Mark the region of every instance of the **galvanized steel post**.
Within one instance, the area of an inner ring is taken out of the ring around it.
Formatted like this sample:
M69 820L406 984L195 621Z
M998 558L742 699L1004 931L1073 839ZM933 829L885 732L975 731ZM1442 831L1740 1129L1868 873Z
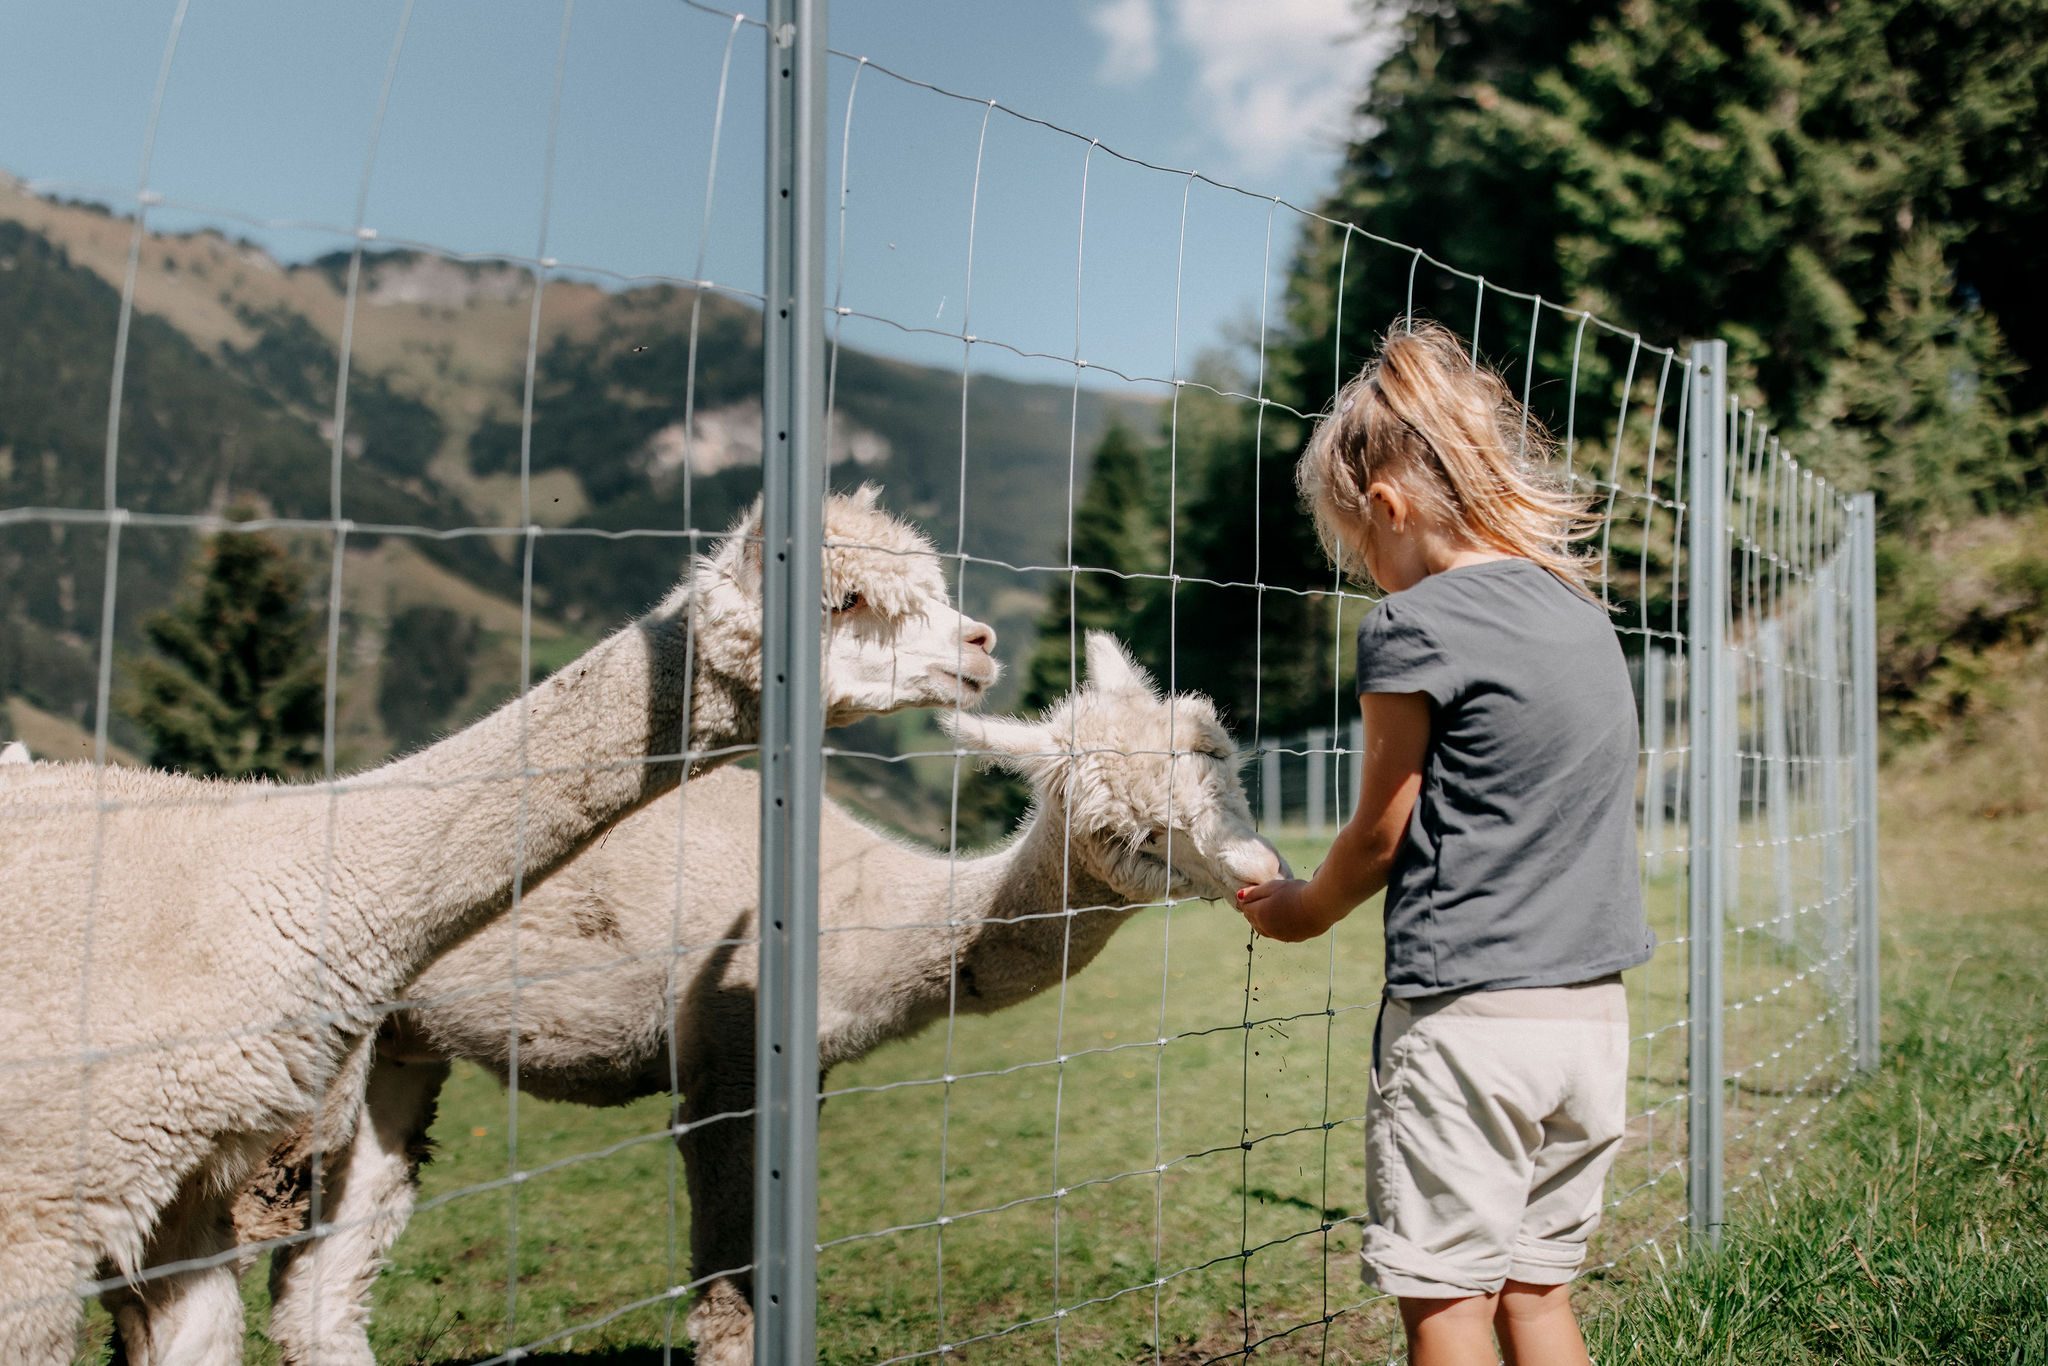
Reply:
M1339 795L1340 823L1345 822L1355 813L1360 799L1365 769L1365 735L1362 717L1351 719L1348 726L1348 751L1350 756L1348 779Z
M1667 707L1666 686L1667 654L1662 648L1653 643L1647 647L1643 656L1643 744L1645 752L1645 776L1643 806L1643 828L1648 873L1654 876L1662 872L1665 808L1663 769Z
M824 277L826 0L770 0L767 6L766 193L764 321L763 687L761 723L760 960L757 1043L754 1306L756 1363L807 1366L815 1360L817 1161L817 887L823 727L820 677L824 460Z
M1875 495L1865 492L1850 499L1853 546L1851 630L1855 830L1854 844L1856 1001L1855 1062L1858 1071L1872 1071L1878 1066L1880 1045L1877 846L1878 820L1877 790L1878 734L1876 691L1876 632Z
M1325 766L1332 731L1313 728L1306 733L1307 807L1306 821L1309 835L1313 838L1321 838L1326 832L1325 804L1328 788Z
M1731 749L1728 625L1727 456L1729 413L1726 343L1696 343L1691 351L1689 519L1688 685L1691 782L1689 860L1689 927L1688 1216L1695 1245L1716 1245L1723 1217L1722 928L1724 922L1729 768L1724 759Z
M1821 869L1830 999L1838 1004L1850 999L1857 965L1849 958L1851 911L1846 845L1852 837L1852 826L1845 820L1842 782L1843 720L1842 694L1845 675L1840 644L1845 561L1854 560L1852 547L1831 556L1817 571L1814 591L1816 604L1820 805L1822 830ZM1846 1011L1839 1034L1846 1039L1853 1038L1855 1020Z

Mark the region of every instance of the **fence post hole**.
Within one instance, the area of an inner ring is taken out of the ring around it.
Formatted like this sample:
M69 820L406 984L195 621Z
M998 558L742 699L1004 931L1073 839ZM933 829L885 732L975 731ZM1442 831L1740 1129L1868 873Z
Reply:
M763 678L761 728L760 990L757 1005L754 1310L756 1363L805 1366L815 1360L816 1236L818 849L823 754L820 670L824 461L824 273L826 0L768 0L764 341Z
M1729 566L1726 469L1729 413L1725 342L1696 343L1691 350L1690 445L1691 449L1688 642L1692 798L1689 868L1689 922L1688 1217L1695 1246L1717 1245L1722 1216L1722 1151L1723 1129L1721 980L1729 788L1731 674L1726 613Z
M1878 1066L1880 1041L1877 850L1878 816L1877 793L1878 744L1875 605L1875 494L1861 493L1851 498L1853 580L1852 584L1851 659L1854 728L1855 812L1856 1068L1863 1072Z
M1306 737L1307 763L1307 825L1310 838L1322 838L1326 832L1326 800L1327 792L1326 761L1331 732L1318 728L1309 730Z

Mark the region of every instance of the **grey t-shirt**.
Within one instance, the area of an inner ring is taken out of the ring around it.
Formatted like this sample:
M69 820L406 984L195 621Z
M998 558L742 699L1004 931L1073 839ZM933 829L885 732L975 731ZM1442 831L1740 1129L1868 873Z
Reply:
M1385 900L1386 971L1389 995L1410 997L1444 992L1576 984L1643 963L1655 948L1642 905L1634 802L1638 720L1625 658L1607 615L1532 561L1512 557L1443 571L1385 599L1367 616L1358 633L1357 688L1360 693L1423 693L1431 700L1431 734L1419 796L1391 873Z

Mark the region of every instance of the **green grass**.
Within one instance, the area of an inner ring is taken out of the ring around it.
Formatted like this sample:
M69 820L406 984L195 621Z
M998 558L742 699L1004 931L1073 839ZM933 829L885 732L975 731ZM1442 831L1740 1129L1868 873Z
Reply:
M2048 947L2038 913L1989 921L1980 928L2023 953L1984 964L1962 994L1944 984L1915 990L1891 1012L1883 1073L1843 1096L1830 1114L1824 1142L1776 1174L1734 1218L1719 1256L1694 1259L1669 1275L1626 1285L1592 1320L1590 1336L1601 1362L1915 1362L1994 1363L2048 1362L2048 1105L2043 1096L2048 979L2040 955Z
M1947 772L1946 754L1927 754L1888 786L1883 867L1885 1028L1881 1069L1828 1106L1807 1147L1793 1146L1735 1203L1719 1254L1618 1276L1596 1291L1587 1331L1598 1361L1614 1362L1977 1363L1993 1366L2048 1362L2048 877L2048 821L2035 776L2016 776L1980 753Z
M1383 1361L1399 1340L1388 1305L1367 1303L1356 1273L1364 1087L1380 970L1376 907L1313 945L1248 947L1240 919L1226 907L1195 904L1139 914L1069 987L994 1017L964 1018L836 1072L821 1120L820 1360L860 1363L993 1334L952 1356L972 1363L1151 1360L1193 1363L1275 1334L1261 1360ZM1684 1258L1684 948L1673 945L1628 978L1635 1031L1633 1140L1608 1189L1617 1200L1598 1239L1582 1302L1601 1361L2046 1361L2042 1285L2048 1285L2041 1074L2048 975L2048 826L2037 810L1993 820L1893 801L1886 832L1886 1067L1822 1105L1846 1081L1827 977L1801 971L1811 954L1760 931L1737 936L1726 968L1730 997L1750 1002L1728 1022L1730 1181L1759 1170L1733 1199L1722 1256ZM450 1364L549 1338L538 1361L642 1363L685 1339L664 1288L687 1279L687 1214L661 1100L606 1111L517 1100L519 1184L506 1185L514 1105L481 1071L461 1067L446 1091L418 1214L377 1286L373 1337L380 1361ZM1683 863L1651 880L1651 921L1667 941L1684 932ZM1735 882L1752 919L1767 915L1774 869L1748 854ZM271 1363L260 1270L247 1280L250 1362ZM1298 868L1313 866L1319 851L1297 838L1285 850ZM1797 895L1808 900L1817 870L1800 866Z

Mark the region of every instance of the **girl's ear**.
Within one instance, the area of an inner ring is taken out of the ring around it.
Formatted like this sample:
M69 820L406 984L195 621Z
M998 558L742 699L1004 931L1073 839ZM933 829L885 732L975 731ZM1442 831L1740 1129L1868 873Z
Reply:
M1376 510L1378 515L1385 518L1389 529L1398 534L1405 530L1412 511L1412 504L1403 490L1394 482L1387 480L1376 480L1367 489L1368 514Z

